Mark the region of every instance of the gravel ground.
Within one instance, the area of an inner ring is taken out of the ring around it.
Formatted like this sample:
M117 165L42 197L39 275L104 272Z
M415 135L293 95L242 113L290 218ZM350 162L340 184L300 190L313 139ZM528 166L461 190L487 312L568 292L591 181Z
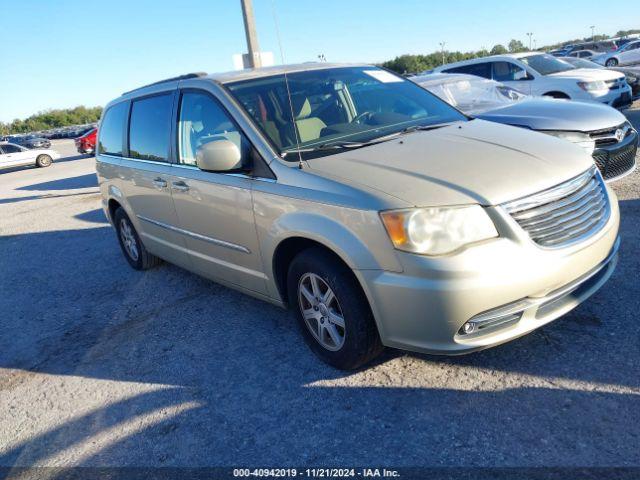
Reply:
M0 463L5 466L302 466L386 465L397 466L640 466L640 341L636 315L640 308L638 240L640 235L640 172L616 183L622 214L620 263L613 277L595 296L562 319L514 342L486 351L455 358L410 354L389 349L377 363L362 371L346 374L322 365L303 344L293 323L282 310L202 279L169 264L145 273L130 270L99 207L93 159L74 156L70 142L57 142L55 148L70 156L47 169L14 169L0 173ZM640 107L627 113L639 125Z

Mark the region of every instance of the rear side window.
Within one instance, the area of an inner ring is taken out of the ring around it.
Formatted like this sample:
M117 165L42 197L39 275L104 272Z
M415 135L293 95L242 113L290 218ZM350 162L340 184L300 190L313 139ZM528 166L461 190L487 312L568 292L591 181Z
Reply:
M443 70L443 72L448 73L461 73L473 75L481 77L488 79L491 79L491 72L490 63L475 63L477 64L466 65Z
M119 156L123 156L123 138L124 126L128 109L128 102L123 102L109 108L105 113L101 124L98 150L100 154L107 154Z
M168 157L173 94L164 94L133 101L132 105L129 128L129 154L130 158L157 161L168 161Z

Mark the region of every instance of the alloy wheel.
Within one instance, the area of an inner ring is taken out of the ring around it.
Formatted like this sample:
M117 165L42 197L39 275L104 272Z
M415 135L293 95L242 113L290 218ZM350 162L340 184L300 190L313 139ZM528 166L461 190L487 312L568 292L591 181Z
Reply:
M139 252L137 243L132 227L128 221L123 218L120 222L120 236L123 243L125 249L127 253L134 262L138 261Z
M319 276L313 273L306 273L300 279L298 286L298 293L299 307L306 325L313 336L321 346L331 351L340 350L344 344L346 331L343 313L337 298L330 286Z

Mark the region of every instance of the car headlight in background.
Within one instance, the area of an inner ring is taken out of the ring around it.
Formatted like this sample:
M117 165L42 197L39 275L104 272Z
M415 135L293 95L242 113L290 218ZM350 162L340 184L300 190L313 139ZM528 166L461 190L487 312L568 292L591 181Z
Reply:
M469 206L421 208L380 212L381 217L388 234L395 248L408 252L429 255L440 255L450 253L468 244L496 237L498 233L492 221L482 207L478 205Z
M585 91L590 92L608 91L608 88L605 82L600 80L601 81L581 82L577 82L578 86Z
M540 132L560 138L566 140L575 144L582 147L586 151L590 154L592 154L595 148L595 141L587 134L581 132L561 131L540 131Z

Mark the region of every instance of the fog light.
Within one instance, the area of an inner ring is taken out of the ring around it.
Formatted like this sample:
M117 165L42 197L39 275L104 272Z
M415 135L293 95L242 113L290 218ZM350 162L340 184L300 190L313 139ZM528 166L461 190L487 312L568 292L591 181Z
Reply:
M474 332L476 328L476 326L474 323L468 322L463 325L462 329L464 334L469 334Z

